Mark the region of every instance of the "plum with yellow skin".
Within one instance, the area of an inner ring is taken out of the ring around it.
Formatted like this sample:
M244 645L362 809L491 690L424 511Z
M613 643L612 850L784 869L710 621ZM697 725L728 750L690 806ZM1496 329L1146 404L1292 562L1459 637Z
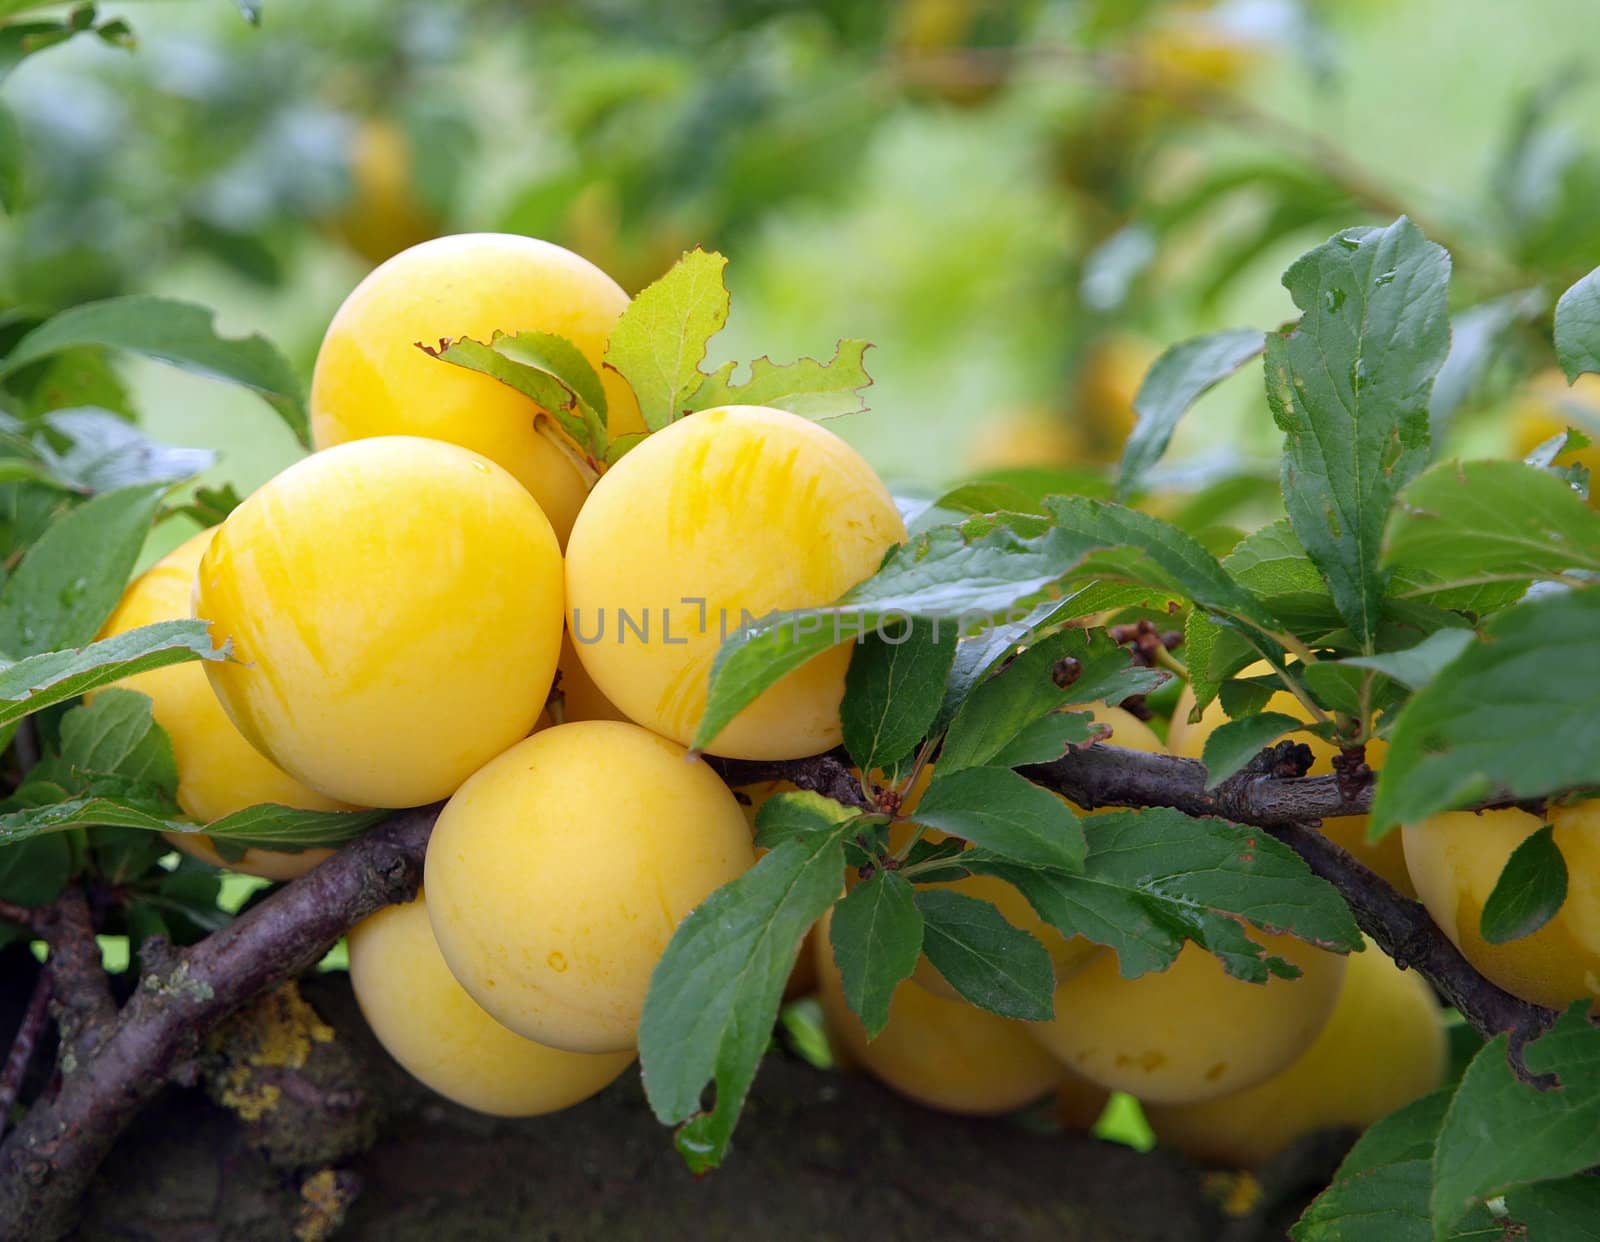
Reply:
M350 197L331 223L331 232L369 263L376 264L405 249L430 239L438 232L438 222L417 191L414 144L403 126L389 119L373 117L361 121L354 131L349 150Z
M1345 975L1346 959L1289 936L1252 932L1268 953L1286 959L1303 971L1295 980L1272 977L1262 985L1227 976L1220 960L1196 944L1187 942L1167 970L1123 979L1114 953L1098 957L1055 989L1053 1020L1029 1027L1041 1044L1080 1075L1105 1087L1159 1103L1195 1103L1254 1086L1283 1069L1306 1050L1330 1018Z
M520 1035L571 1052L600 1053L632 1049L652 971L682 919L710 893L747 871L755 862L750 830L737 800L707 764L691 761L684 748L630 723L587 720L548 728L511 747L468 779L442 810L430 842L424 869L432 926L450 969L480 1006Z
M179 806L188 817L203 824L257 804L270 803L306 810L329 811L354 809L301 784L255 749L236 728L219 703L200 663L185 663L127 677L115 685L147 695L152 700L152 715L171 739L179 780L176 795ZM149 624L189 618L196 571L216 529L211 527L192 536L130 584L118 606L104 626L101 637L109 637ZM309 849L297 852L248 849L238 862L224 861L207 835L199 833L167 833L166 839L180 850L213 865L279 881L297 878L333 852L327 849Z
M628 719L599 689L579 658L569 631L564 631L559 655L557 687L561 695L561 718L563 722L591 720L607 720L622 721Z
M645 439L601 477L573 528L566 560L568 618L579 657L603 695L641 726L689 745L706 707L711 666L723 639L750 618L786 610L821 608L876 571L886 550L906 538L905 527L885 486L857 453L830 431L797 415L763 407L729 406L692 414ZM842 740L839 712L854 633L841 625L843 642L782 677L733 719L706 748L714 754L745 759L792 759L826 751Z
M1089 439L1090 460L1115 460L1137 421L1134 402L1149 369L1160 352L1150 341L1134 335L1119 333L1102 337L1091 344L1085 352L1077 375L1074 396L1079 420Z
M1027 1024L935 995L905 980L893 991L886 1027L871 1041L845 998L827 932L831 914L821 921L815 947L819 994L831 1038L841 1046L849 1063L862 1067L897 1092L936 1110L979 1115L1007 1113L1043 1097L1065 1078L1061 1066L1030 1037Z
M1204 1162L1242 1167L1261 1166L1302 1137L1325 1128L1366 1127L1441 1085L1448 1066L1448 1044L1441 1010L1427 982L1414 972L1401 970L1383 953L1371 947L1351 958L1333 1015L1309 1048L1288 1067L1255 1087L1205 1102L1183 1105L1146 1105L1144 1113L1159 1142Z
M1406 897L1415 895L1398 832L1391 832L1378 842L1368 841L1369 816L1359 815L1324 818L1320 830ZM1191 686L1184 686L1174 710L1168 734L1168 747L1173 755L1201 760L1207 738L1229 718L1217 699L1208 705L1197 723L1191 724L1188 719L1196 700ZM1333 772L1333 759L1340 752L1336 746L1309 732L1299 731L1286 735L1288 739L1308 745L1314 758L1307 775L1325 775ZM1274 694L1263 710L1282 713L1309 723L1312 718L1306 708L1288 689ZM1365 744L1365 760L1375 770L1381 768L1388 743L1376 737ZM1250 677L1266 673L1269 666L1260 662L1245 669L1239 676Z
M370 273L347 298L332 320L316 360L310 396L313 439L319 449L374 436L411 435L447 441L478 452L509 471L535 496L563 545L592 480L572 445L534 401L492 378L427 356L419 347L465 336L487 343L495 331L551 333L571 340L600 374L608 402L608 431L613 437L645 430L632 391L616 372L603 369L602 358L611 329L628 304L627 295L609 276L576 254L546 242L516 235L480 233L441 237L401 252Z
M433 1090L468 1109L499 1116L535 1116L558 1111L586 1099L618 1078L635 1059L631 1051L592 1055L556 1050L528 1040L499 1024L470 997L450 971L434 940L423 893L415 901L385 908L351 928L348 938L349 972L356 999L376 1038L404 1069Z
M1545 820L1516 808L1441 814L1402 829L1405 858L1418 895L1437 924L1478 971L1505 990L1535 1004L1559 1010L1582 998L1600 999L1600 799L1551 808ZM1481 912L1513 850L1548 821L1568 869L1568 894L1556 914L1532 934L1494 945L1481 936Z
M383 437L344 445L306 458L275 477L231 513L201 558L195 592L195 615L210 622L215 642L232 641L236 661L207 663L206 673L229 715L250 742L298 780L329 797L368 806L405 807L445 798L478 768L532 730L554 678L562 630L561 556L549 522L527 491L493 462L456 446L412 437Z

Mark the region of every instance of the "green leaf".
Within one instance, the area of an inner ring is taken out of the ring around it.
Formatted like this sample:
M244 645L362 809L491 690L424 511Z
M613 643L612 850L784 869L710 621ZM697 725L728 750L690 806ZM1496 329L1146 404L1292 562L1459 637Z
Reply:
M1082 871L1085 852L1083 828L1065 800L1006 768L976 767L950 773L936 767L933 779L909 817L916 822L962 838L1000 857L1034 867L1072 872Z
M1566 899L1568 888L1568 871L1563 855L1553 836L1553 826L1546 824L1519 844L1509 857L1480 914L1480 930L1485 942L1501 944L1530 935L1546 924L1556 913Z
M1011 768L1050 762L1063 756L1070 747L1105 739L1106 727L1096 724L1090 712L1057 711L1042 716L1020 729L994 754L984 761L988 767Z
M80 505L50 525L0 591L0 650L13 658L82 645L94 637L116 605L131 574L155 516L165 485L152 484L109 491Z
M1224 569L1260 599L1278 622L1304 638L1341 627L1343 620L1330 594L1326 580L1305 551L1287 519L1281 519L1258 530L1239 542L1222 561Z
M653 974L638 1033L644 1087L656 1117L665 1124L684 1123L678 1133L677 1148L692 1172L704 1172L721 1162L778 1013L783 990L804 934L838 897L844 864L840 839L846 828L786 840L743 875L710 895L683 920ZM715 1079L715 1101L709 1113L701 1110L702 1095L708 1081Z
M1020 645L1056 615L1064 612L1066 603L1048 599L1017 620L997 621L958 642L948 677L943 701L929 732L941 733L946 730L973 690L1003 658L1018 651Z
M918 888L914 903L923 922L923 950L937 971L970 1003L1005 1017L1031 1021L1048 1021L1053 1013L1054 970L1050 955L1034 936L1009 924L993 904L945 889Z
M68 347L98 345L128 350L197 374L242 385L255 392L274 409L302 443L309 445L309 425L302 387L286 359L264 337L224 338L216 332L212 311L199 305L141 293L83 304L61 312L27 334L0 363L0 379L24 366Z
M1203 752L1203 761L1207 770L1207 790L1212 789L1243 768L1265 747L1283 735L1305 728L1304 722L1294 717L1275 712L1263 712L1227 722L1216 729L1206 739Z
M1464 651L1403 707L1394 726L1371 813L1371 826L1378 832L1400 822L1417 822L1439 811L1468 805L1498 791L1519 799L1539 797L1591 783L1600 767L1600 636L1600 590L1564 592L1525 602L1498 615L1485 626L1484 640Z
M428 356L492 377L533 401L554 418L585 454L596 458L604 454L607 444L607 404L600 378L579 348L566 338L542 332L495 332L487 343L464 337L433 346L418 344Z
M1133 400L1138 420L1124 447L1116 496L1123 501L1137 489L1145 473L1160 460L1182 415L1201 396L1262 352L1265 335L1256 329L1231 329L1188 340L1168 348L1154 363Z
M1084 541L1052 528L1029 538L1001 525L972 538L957 527L938 527L891 551L877 573L842 596L831 608L785 613L739 630L723 643L713 664L708 704L693 740L696 749L706 749L734 716L783 675L841 642L872 630L892 617L981 618L1002 612L1061 578L1082 557Z
M1001 877L1020 889L1042 918L1068 935L1079 934L1116 950L1122 975L1131 978L1167 967L1190 938L1218 956L1231 975L1263 983L1271 973L1290 977L1298 972L1289 962L1267 956L1261 946L1247 936L1238 918L1265 929L1289 932L1334 951L1358 951L1363 941L1346 904L1333 887L1314 875L1294 851L1263 832L1212 818L1194 819L1167 808L1153 808L1138 812L1109 812L1088 817L1082 822L1089 846L1082 875L1027 868L971 850L961 858L970 870Z
M1530 1073L1559 1075L1562 1087L1544 1091L1518 1078L1508 1063L1506 1035L1490 1041L1469 1066L1443 1120L1433 1161L1434 1183L1431 1197L1435 1239L1443 1238L1477 1204L1522 1186L1567 1178L1600 1163L1600 1032L1587 1021L1588 1000L1572 1006L1546 1034L1524 1047L1524 1058Z
M127 676L197 659L216 660L226 658L227 650L212 648L208 624L202 620L167 621L131 630L75 650L44 652L0 669L0 728L45 707L83 695Z
M170 739L154 720L149 696L123 688L109 688L96 695L92 703L69 709L60 723L60 760L71 769L85 774L116 774L172 795L178 785L178 773Z
M1344 666L1369 669L1382 673L1412 690L1422 689L1474 642L1475 637L1471 629L1441 629L1408 649L1371 656L1346 658L1338 663Z
M889 767L911 753L927 732L944 698L945 685L957 644L957 625L953 621L906 620L897 628L886 628L884 638L874 634L854 649L847 674L845 695L840 709L844 744L857 767L864 771Z
M1293 263L1283 280L1303 315L1298 324L1268 335L1265 362L1269 403L1278 426L1286 433L1281 485L1288 514L1301 543L1327 578L1332 597L1361 645L1370 649L1380 619L1384 580L1378 559L1385 521L1398 491L1425 466L1429 449L1428 409L1432 382L1448 351L1449 329L1446 308L1449 256L1403 217L1390 227L1346 230Z
M1385 546L1385 563L1423 566L1439 582L1429 590L1486 582L1558 577L1574 569L1600 570L1600 519L1567 484L1543 470L1516 461L1481 461L1464 463L1447 462L1430 469L1406 489L1391 524Z
M940 753L939 770L942 774L996 762L996 757L1024 732L1049 715L1074 704L1103 700L1114 701L1153 690L1168 679L1164 671L1134 666L1130 652L1117 644L1102 630L1090 632L1070 627L1048 636L1029 647L997 675L976 684L952 722ZM1056 729L1070 729L1069 735L1085 741L1080 730L1060 720Z
M149 439L136 427L111 412L98 409L66 409L45 415L43 425L70 441L61 453L44 444L40 452L53 477L65 486L91 494L150 484L170 484L185 480L212 466L217 458L211 450L168 446Z
M1121 506L1082 497L1054 497L1046 503L1064 533L1122 553L1118 556L1096 555L1079 571L1087 575L1134 582L1181 596L1212 612L1269 629L1276 623L1252 594L1237 583L1208 551L1191 536L1158 518Z
M1370 1127L1347 1154L1330 1187L1313 1202L1289 1232L1294 1242L1434 1242L1430 1219L1433 1152L1451 1097L1450 1090L1439 1090L1406 1106ZM1504 1230L1480 1207L1462 1222L1461 1231L1449 1234L1451 1242L1475 1238L1485 1242L1504 1242Z
M730 300L723 278L727 260L722 255L698 249L686 253L671 270L636 296L611 331L604 364L620 373L634 390L646 427L655 432L683 415L689 407L689 399L707 380L699 365L706 356L707 342L725 326Z
M42 905L54 900L64 889L74 870L74 853L68 840L60 836L41 836L31 840L11 841L0 834L0 898L27 907ZM4 924L0 922L0 943L4 942Z
M254 848L285 852L298 852L310 848L336 847L358 837L394 812L381 809L362 811L314 811L272 804L258 804L212 821L195 831L204 831L223 858L235 861L248 849Z
M876 1038L888 1021L890 1001L897 986L913 972L923 948L923 921L911 884L896 872L879 870L856 886L834 908L830 920L830 942L848 1004L860 1018L869 1038Z
M1563 293L1556 306L1554 317L1554 341L1557 357L1570 384L1582 373L1600 372L1600 267L1586 275Z
M1512 1191L1505 1198L1507 1218L1522 1226L1528 1239L1558 1239L1562 1242L1600 1242L1600 1181L1589 1175L1580 1175L1569 1179L1540 1183Z
M734 363L725 363L702 382L687 402L684 412L694 412L726 405L745 404L781 409L816 420L862 412L867 408L859 393L874 382L862 363L870 343L853 339L839 341L833 358L825 363L807 356L789 364L776 364L764 355L751 362L749 379L741 383L731 383Z
M178 818L115 796L88 795L68 798L0 813L0 856L12 844L72 828L100 826L129 828L155 832L180 831L194 828Z
M808 838L818 833L831 834L839 825L855 818L858 812L820 794L808 791L795 791L770 796L757 813L755 845L765 849L774 849L792 838Z

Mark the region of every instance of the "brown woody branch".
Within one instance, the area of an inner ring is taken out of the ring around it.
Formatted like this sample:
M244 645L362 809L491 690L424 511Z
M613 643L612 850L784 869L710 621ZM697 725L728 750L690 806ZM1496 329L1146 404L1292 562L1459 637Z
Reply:
M309 969L351 925L387 903L410 899L419 884L423 855L438 807L399 812L301 879L292 882L206 940L185 950L144 951L151 966L129 1002L107 1022L98 994L106 982L75 976L71 986L94 993L97 999L61 1001L90 1015L86 1028L101 1032L97 1047L63 1070L58 1094L37 1104L0 1148L0 1242L62 1237L99 1162L136 1113L195 1056L205 1034L239 1005ZM1486 1036L1509 1031L1517 1047L1544 1029L1555 1015L1507 995L1477 974L1416 902L1407 901L1317 830L1317 819L1367 812L1372 791L1335 778L1283 776L1254 765L1207 792L1203 764L1097 744L1024 772L1082 806L1170 806L1196 816L1214 815L1263 828L1287 844L1345 896L1363 930L1397 961L1422 973ZM764 762L712 759L711 764L731 786L781 779L863 809L872 809L847 756L839 751L796 761ZM67 947L83 945L76 904L69 898L64 915L25 911L21 920L48 938L53 926Z

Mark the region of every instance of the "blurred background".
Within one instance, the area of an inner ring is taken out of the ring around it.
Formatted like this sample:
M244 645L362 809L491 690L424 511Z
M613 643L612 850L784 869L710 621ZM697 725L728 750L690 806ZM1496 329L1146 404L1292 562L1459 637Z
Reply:
M1055 469L1091 488L1131 426L1133 392L1159 349L1196 333L1232 326L1273 327L1297 314L1278 280L1292 258L1339 228L1409 214L1455 253L1456 354L1433 414L1459 447L1500 451L1520 437L1507 410L1575 399L1519 378L1549 364L1545 291L1562 289L1600 256L1600 136L1581 122L1594 111L1591 0L1223 0L1215 4L1087 0L996 0L410 3L393 0L265 0L258 27L226 0L59 9L0 32L0 186L15 208L0 224L0 332L77 301L139 290L215 305L228 332L265 332L306 375L337 304L376 262L438 232L508 229L575 248L636 291L695 243L728 253L734 312L711 360L828 355L843 335L873 340L871 413L834 422L893 483L912 489L1000 468ZM159 367L76 352L38 377L50 403L137 408L156 438L223 451L207 481L249 490L299 454L285 428L249 394ZM1255 366L1211 393L1185 423L1158 488L1219 518L1229 506L1272 503L1277 442ZM60 43L18 63L18 47Z

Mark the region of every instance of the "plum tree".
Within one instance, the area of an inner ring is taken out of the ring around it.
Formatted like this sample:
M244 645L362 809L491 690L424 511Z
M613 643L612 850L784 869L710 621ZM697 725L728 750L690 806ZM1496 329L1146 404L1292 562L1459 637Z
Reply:
M945 888L993 904L1007 921L1037 938L1050 954L1057 982L1067 979L1104 952L1103 947L1081 936L1068 937L1042 919L1016 887L996 877L976 875L930 887ZM1165 753L1163 743L1146 724L1121 707L1102 703L1085 705L1097 723L1108 726L1112 731L1108 741L1117 745L1150 753ZM919 959L912 978L915 983L949 1000L961 1000L960 995L925 955ZM926 787L932 769L926 769L924 778L907 794L905 812L914 815L915 800ZM931 829L924 836L935 844L946 835ZM1081 808L1073 807L1077 813L1084 814Z
M1320 830L1405 895L1415 895L1398 834L1392 832L1376 843L1367 839L1369 816L1362 815L1325 818ZM1193 759L1202 759L1205 743L1212 733L1229 719L1218 700L1207 705L1198 722L1191 724L1188 718L1196 702L1192 687L1185 686L1176 704L1168 734L1168 746L1172 754ZM1338 748L1314 734L1300 731L1290 734L1290 739L1308 745L1314 757L1308 775L1331 774ZM1263 710L1282 713L1310 723L1311 717L1305 706L1286 689L1274 694ZM1365 761L1375 770L1381 767L1388 745L1382 738L1374 738L1365 745ZM1263 662L1249 666L1240 674L1247 677L1267 673L1269 666Z
M466 781L441 812L427 853L425 878L434 933L452 971L475 1000L509 1028L540 1043L575 1052L615 1052L633 1047L651 973L682 918L709 893L754 865L749 825L732 793L704 763L689 762L684 748L629 723L590 720L545 729L505 751Z
M542 240L505 234L462 234L434 239L394 256L367 276L348 297L330 323L315 364L310 398L313 435L318 449L373 436L413 435L448 441L472 449L507 469L536 497L563 544L590 484L572 446L535 402L492 378L430 358L417 346L465 336L487 342L494 332L540 331L571 339L600 374L609 406L608 429L613 436L644 431L632 389L601 361L610 330L629 300L612 278L577 255Z
M1198 1160L1245 1167L1263 1164L1303 1136L1325 1128L1367 1126L1442 1084L1448 1065L1448 1047L1442 1012L1427 982L1413 972L1401 971L1383 952L1372 948L1351 957L1332 1017L1312 1043L1291 1065L1254 1087L1201 1103L1145 1106L1145 1115L1158 1140Z
M1550 808L1547 820L1516 808L1441 814L1402 829L1405 858L1418 895L1434 920L1475 968L1505 990L1534 1003L1560 1010L1580 998L1600 996L1600 799ZM1532 933L1497 945L1485 939L1479 920L1512 851L1548 821L1567 866L1568 892L1556 915Z
M780 610L819 609L874 572L886 550L906 537L905 527L886 488L862 458L834 434L801 416L762 407L732 406L696 413L649 436L600 479L573 528L566 561L569 619L580 658L602 693L636 723L688 745L706 706L711 665L723 638L746 620ZM707 749L719 755L755 759L795 758L825 751L842 738L839 713L853 634L841 626L843 642L778 681L732 720ZM811 622L827 627L833 620L817 615Z
M815 946L820 998L831 1035L841 1044L848 1060L862 1067L901 1094L938 1110L970 1114L996 1114L1011 1111L1040 1098L1064 1080L1063 1068L1029 1036L1027 1024L932 994L906 980L894 990L886 1027L872 1040L845 998L827 934L830 915L820 924Z
M1264 986L1228 976L1218 958L1188 941L1169 968L1132 979L1122 978L1115 955L1101 955L1055 989L1055 1018L1030 1028L1039 1042L1079 1074L1106 1087L1163 1103L1194 1103L1253 1086L1284 1068L1307 1048L1331 1015L1345 974L1346 959L1289 936L1261 934L1266 951L1290 961L1303 971L1295 980L1272 978Z
M349 973L359 1007L380 1044L416 1079L455 1102L483 1113L505 1116L533 1116L557 1111L587 1098L619 1077L635 1059L631 1051L593 1055L556 1050L524 1038L497 1022L474 1001L452 975L433 937L423 893L414 902L385 908L363 920L348 932Z
M542 709L554 677L561 636L561 558L551 526L528 492L500 467L467 449L412 437L385 437L348 444L306 458L272 479L230 514L201 558L195 595L195 614L211 623L216 641L232 641L236 662L207 664L211 685L246 738L297 779L331 797L370 806L412 806L449 796L475 769L528 733Z
M351 808L300 783L254 748L227 717L199 664L182 664L138 674L116 684L150 697L154 719L170 737L178 772L177 802L185 814L203 824L255 804L271 803L309 810L338 810ZM196 533L130 584L102 631L103 638L154 623L189 617L197 568L216 528ZM333 851L315 848L294 852L248 849L238 862L225 862L206 835L197 833L168 833L165 838L179 849L207 862L273 880L288 880L306 872Z

